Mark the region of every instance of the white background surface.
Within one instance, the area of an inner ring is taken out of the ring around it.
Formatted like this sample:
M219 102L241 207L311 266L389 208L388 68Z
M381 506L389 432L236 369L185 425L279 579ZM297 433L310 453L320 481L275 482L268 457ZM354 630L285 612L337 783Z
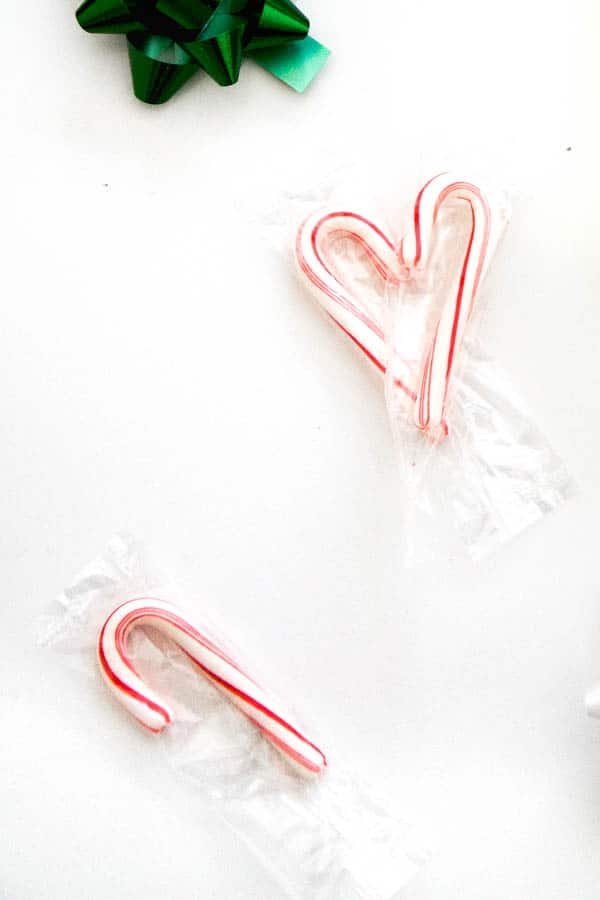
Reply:
M3 311L0 332L0 571L2 575L0 749L0 896L9 900L208 898L277 900L282 894L241 843L161 770L152 742L112 737L110 714L84 707L79 687L33 646L36 616L116 529L128 528L149 542L189 587L190 598L227 616L328 729L356 767L367 772L405 816L424 826L437 849L431 865L405 895L413 900L596 900L600 894L600 723L585 718L582 695L600 675L598 341L598 14L594 1L481 3L305 1L315 36L335 50L329 64L305 96L298 96L248 62L236 87L224 90L200 78L164 107L148 108L131 97L124 40L81 33L69 3L9 4L5 10ZM288 194L308 194L333 168L359 160L374 167L385 150L400 168L419 159L482 169L513 190L514 217L496 268L497 297L505 312L497 350L581 486L580 497L480 566L441 563L425 572L405 572L399 564L394 456L378 385L318 314L261 224Z

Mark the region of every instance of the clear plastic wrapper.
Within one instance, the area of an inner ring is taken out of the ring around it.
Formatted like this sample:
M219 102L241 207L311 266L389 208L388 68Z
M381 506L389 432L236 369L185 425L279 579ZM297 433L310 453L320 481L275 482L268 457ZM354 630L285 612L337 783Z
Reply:
M381 376L401 472L400 500L404 556L407 564L466 554L477 560L511 539L559 505L574 489L565 465L551 447L505 374L493 362L486 349L495 343L485 324L487 303L502 306L502 277L496 277L493 297L486 290L486 276L511 215L507 198L486 183L444 172L432 178L387 181L397 185L398 195L392 199L390 190L378 196L375 184L370 199L364 179L355 178L350 188L339 187L298 217L294 256L304 284L345 339L352 341L367 367Z
M172 723L159 735L147 735L164 757L205 803L209 802L260 858L280 884L286 896L316 900L390 900L406 884L424 860L406 826L386 810L369 789L341 764L331 746L325 746L329 765L320 775L304 775L216 688L170 640L146 627L136 627L128 637L127 652L137 671L167 699L174 714ZM160 597L188 611L220 647L241 661L241 654L223 637L219 628L182 598L177 587L152 568L142 547L126 535L113 538L104 554L89 564L58 599L58 605L40 623L40 644L60 652L64 660L79 671L90 701L98 706L98 722L114 735L115 729L141 727L114 700L101 679L97 656L98 635L106 618L119 604L136 597Z

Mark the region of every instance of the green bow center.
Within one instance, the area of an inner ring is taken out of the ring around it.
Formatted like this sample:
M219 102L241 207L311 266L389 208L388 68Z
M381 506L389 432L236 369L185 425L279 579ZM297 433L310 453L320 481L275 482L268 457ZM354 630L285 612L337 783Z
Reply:
M180 43L188 43L206 37L211 37L239 29L244 32L244 42L248 42L259 23L265 0L125 0L126 5L130 11L132 19L137 21L142 28L155 35L169 38ZM99 7L98 0L94 0L93 7L96 15ZM81 23L82 13L79 17Z

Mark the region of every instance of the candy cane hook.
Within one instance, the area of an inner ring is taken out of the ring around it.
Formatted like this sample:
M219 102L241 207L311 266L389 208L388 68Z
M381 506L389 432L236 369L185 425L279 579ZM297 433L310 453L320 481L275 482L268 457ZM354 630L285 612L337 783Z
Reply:
M172 711L162 698L140 678L127 653L127 637L135 626L150 625L175 642L209 680L231 700L265 735L276 747L293 761L310 772L319 772L327 765L325 755L297 729L273 708L273 700L228 654L182 616L173 605L151 598L140 598L123 603L110 614L100 632L98 643L98 657L101 671L109 687L120 702L143 726L156 733L160 732L173 721Z

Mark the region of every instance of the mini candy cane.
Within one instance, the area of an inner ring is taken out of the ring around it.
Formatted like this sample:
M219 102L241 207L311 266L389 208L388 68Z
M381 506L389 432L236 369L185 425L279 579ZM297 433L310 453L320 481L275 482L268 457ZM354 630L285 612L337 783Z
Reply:
M414 205L412 226L401 242L399 253L401 262L411 269L423 270L430 256L438 214L443 205L454 199L464 200L470 207L471 225L466 251L456 279L443 303L430 343L426 350L417 383L414 419L418 428L427 431L433 438L447 432L444 426L444 415L450 379L479 288L507 219L506 208L501 197L495 204L474 184L457 178L450 173L443 173L429 180L420 191Z
M325 248L327 243L333 236L344 235L353 239L363 247L380 276L385 280L397 282L406 277L405 269L399 262L398 249L380 228L363 216L347 211L320 211L307 219L299 229L296 242L296 257L300 270L307 278L320 305L335 323L354 343L375 366L381 374L385 374L388 356L383 325L383 310L379 313L366 307L358 297L354 297L335 275L326 258ZM398 360L396 383L413 402L417 396L411 386L412 377L408 367Z
M171 604L151 598L142 598L125 602L112 612L102 627L98 642L98 655L101 671L109 687L125 708L146 728L156 733L160 732L173 721L173 714L167 705L138 675L127 654L127 637L133 627L139 625L150 625L175 642L210 681L222 691L265 735L283 753L307 771L318 773L327 765L324 754L273 708L273 701L261 687L241 669L233 659L189 622Z

